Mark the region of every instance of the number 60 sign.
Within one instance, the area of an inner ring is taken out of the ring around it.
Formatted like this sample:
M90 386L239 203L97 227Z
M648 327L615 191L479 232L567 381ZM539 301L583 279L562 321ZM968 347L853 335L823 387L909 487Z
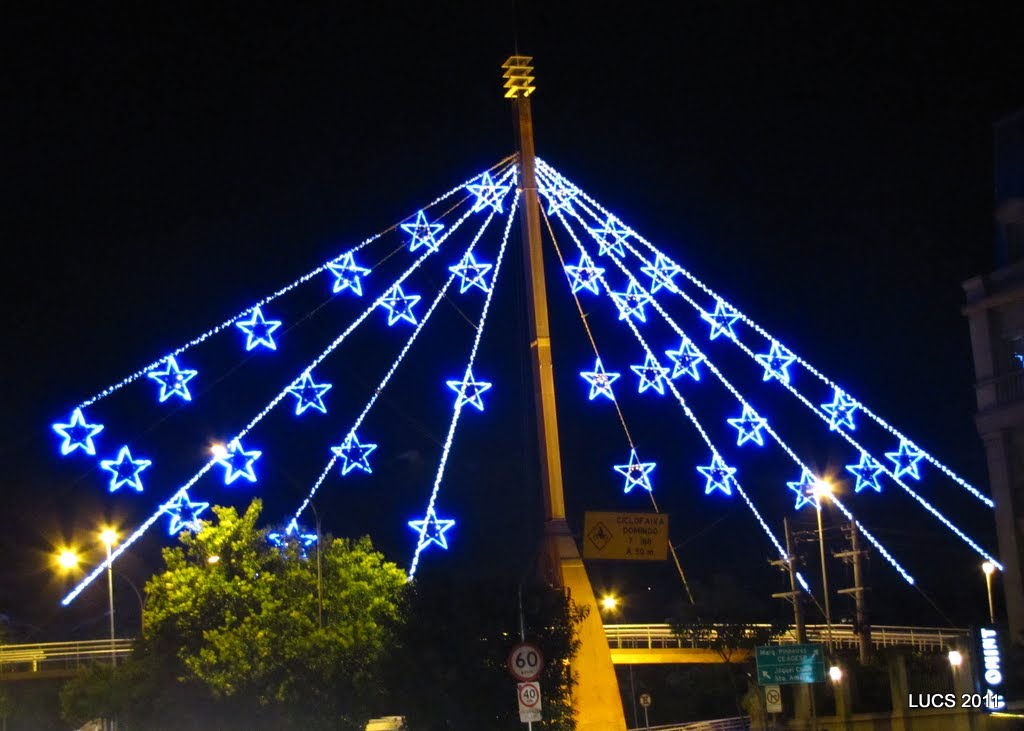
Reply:
M523 682L532 681L539 677L544 664L543 656L538 647L530 643L523 642L516 645L511 651L508 657L507 664L510 671L514 677Z

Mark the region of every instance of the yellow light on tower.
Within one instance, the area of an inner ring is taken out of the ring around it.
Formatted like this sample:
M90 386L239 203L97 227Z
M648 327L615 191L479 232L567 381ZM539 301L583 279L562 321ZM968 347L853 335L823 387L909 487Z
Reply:
M616 596L610 594L606 594L600 599L602 609L611 612L617 609L619 601Z
M832 494L833 490L833 484L826 478L818 478L815 483L814 488L814 494L819 497L824 497Z
M66 548L60 551L57 556L57 562L60 568L66 571L69 571L77 568L80 563L80 557L78 553L72 549Z
M108 527L103 529L100 534L100 540L105 546L110 547L117 543L118 537L117 532L113 529Z

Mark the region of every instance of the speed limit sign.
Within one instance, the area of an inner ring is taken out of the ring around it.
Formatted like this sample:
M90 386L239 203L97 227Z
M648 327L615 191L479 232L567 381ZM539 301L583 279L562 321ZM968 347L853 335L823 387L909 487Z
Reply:
M508 657L508 668L514 677L523 682L532 681L539 677L544 664L543 656L538 647L530 643L522 642L513 647Z

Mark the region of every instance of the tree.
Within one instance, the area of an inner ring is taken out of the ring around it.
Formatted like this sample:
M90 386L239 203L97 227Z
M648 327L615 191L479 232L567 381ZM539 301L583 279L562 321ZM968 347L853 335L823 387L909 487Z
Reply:
M234 508L215 507L216 521L205 525L199 533L183 533L180 545L164 550L165 570L147 581L144 635L131 661L115 671L115 683L138 690L118 704L123 726L133 720L143 728L173 727L175 719L203 717L205 727L215 715L217 728L235 728L360 728L380 690L374 679L385 650L393 640L407 585L405 573L374 550L369 538L353 540L327 538L319 548L323 602L322 627L320 622L317 561L295 541L280 549L267 542L266 531L256 527L263 504L255 499L241 516ZM85 681L66 690L67 711L81 715L90 705L72 705L87 697Z

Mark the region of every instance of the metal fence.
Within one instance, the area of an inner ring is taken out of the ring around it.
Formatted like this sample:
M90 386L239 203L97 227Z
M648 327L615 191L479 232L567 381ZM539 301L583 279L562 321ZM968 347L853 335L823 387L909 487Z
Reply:
M630 731L750 731L750 717L739 717L673 724L641 727Z
M13 673L39 672L43 670L73 670L88 665L100 663L108 664L128 656L132 651L134 639L106 639L81 641L0 645L0 674Z
M700 632L692 635L676 635L669 624L606 624L604 628L611 648L695 648L708 647L717 636L713 627L701 627ZM877 648L890 647L907 647L920 651L940 651L949 649L969 634L967 629L877 625L871 627L871 643ZM831 627L832 646L854 648L858 646L859 638L850 625L838 624ZM807 641L825 644L830 636L827 625L806 625ZM790 630L772 641L773 645L796 643L795 630ZM770 625L766 624L753 627L766 628Z

